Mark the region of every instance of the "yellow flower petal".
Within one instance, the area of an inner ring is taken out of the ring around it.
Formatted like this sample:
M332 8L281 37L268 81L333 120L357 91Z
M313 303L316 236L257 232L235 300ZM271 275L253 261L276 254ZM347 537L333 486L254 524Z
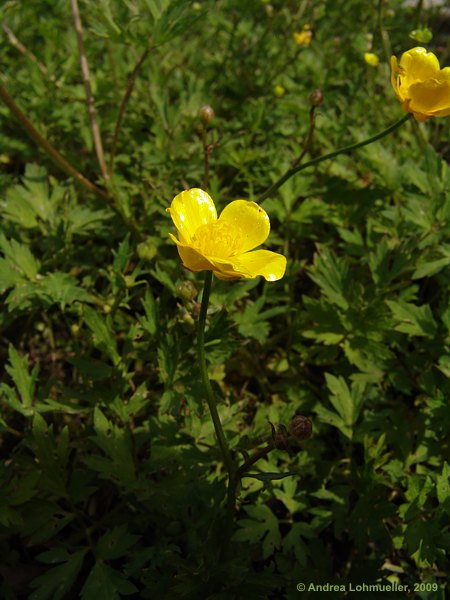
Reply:
M207 270L214 270L214 266L203 254L193 247L186 245L178 241L170 232L169 235L173 241L177 244L179 254L184 267L191 271L196 272Z
M226 278L230 277L234 274L244 278L254 278L258 276L262 276L268 281L275 281L280 279L284 276L286 268L286 258L280 254L266 250L257 250L229 258L228 261L232 266L232 270L227 268L225 264L221 266L220 273L215 274L220 278Z
M416 47L404 53L403 54L400 60L400 67L404 70L406 83L410 84L416 81L424 81L436 76L440 69L439 61L434 54L421 47Z
M219 222L225 222L229 224L239 233L238 240L238 244L234 253L235 255L244 253L255 248L265 242L270 232L270 220L265 210L253 202L244 200L237 200L230 203L224 208L219 217Z
M170 214L179 234L180 241L188 243L195 234L196 230L201 226L212 222L217 219L217 212L213 201L209 195L204 191L198 188L193 188L182 192L175 197L171 203L171 207L167 210Z
M447 111L450 107L450 81L446 82L441 82L436 79L432 79L425 82L422 82L411 85L409 89L410 103L410 107L412 111L426 114L435 113L441 111Z

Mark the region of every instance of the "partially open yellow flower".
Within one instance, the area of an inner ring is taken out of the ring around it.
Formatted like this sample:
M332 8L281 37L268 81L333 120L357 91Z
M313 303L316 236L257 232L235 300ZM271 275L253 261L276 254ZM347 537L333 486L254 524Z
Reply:
M171 238L177 245L179 254L183 264L187 269L196 272L210 269L219 279L228 280L262 276L269 281L274 281L282 278L286 268L286 259L283 255L265 250L252 250L267 240L270 230L270 222L267 213L254 202L243 200L236 200L225 206L218 219L216 208L212 199L204 190L194 188L182 192L174 198L168 210L177 229L178 239L170 233Z
M417 47L403 53L399 65L395 56L391 57L391 82L398 99L406 112L412 113L417 121L424 121L432 117L450 115L450 67L441 69L437 57L432 53L421 47Z

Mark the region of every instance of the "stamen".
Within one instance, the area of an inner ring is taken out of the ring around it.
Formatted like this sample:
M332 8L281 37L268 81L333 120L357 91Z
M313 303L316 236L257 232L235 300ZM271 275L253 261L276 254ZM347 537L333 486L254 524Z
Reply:
M194 236L191 241L193 247L197 249L203 254L207 256L213 256L222 258L226 258L234 255L239 247L239 231L229 223L218 220L211 223L200 226L196 231Z

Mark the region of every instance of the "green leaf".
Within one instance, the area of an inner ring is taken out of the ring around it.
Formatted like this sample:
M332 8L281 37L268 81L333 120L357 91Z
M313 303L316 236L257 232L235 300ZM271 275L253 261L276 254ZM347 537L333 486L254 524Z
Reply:
M77 301L80 302L92 302L92 296L79 286L76 281L70 274L59 272L47 274L39 283L40 294L45 294L48 298L50 304L58 303L63 311L66 305L70 305Z
M11 287L24 281L23 279L23 275L16 269L4 258L0 258L0 293L2 293Z
M353 435L353 432L351 427L345 423L343 419L334 411L328 409L319 404L314 408L321 421L339 429L343 435L349 439L352 439Z
M125 576L110 567L101 561L98 561L91 571L81 591L80 600L120 600L120 595L128 595L138 592L137 588L127 580Z
M418 306L404 301L395 301L385 300L391 310L394 317L398 322L394 327L395 330L415 336L434 337L437 330L437 325L434 319L429 305Z
M114 560L127 554L129 550L140 538L140 536L129 533L127 524L125 524L114 527L102 536L98 542L95 550L96 558L103 560Z
M88 306L84 306L84 317L87 324L94 334L93 339L94 345L104 352L111 360L116 367L121 360L117 348L116 339L111 329L111 325L94 309Z
M430 277L441 271L450 265L450 255L446 256L446 257L434 260L423 262L419 262L417 267L412 276L412 280L420 279L426 277Z
M131 440L129 431L116 425L108 420L98 407L94 409L94 426L96 435L91 437L95 444L102 449L107 457L95 456L87 456L84 461L88 466L97 471L106 479L110 479L124 486L130 485L136 478L134 462L132 452Z
M64 510L54 502L43 500L36 496L27 506L26 510L22 512L25 524L22 528L24 535L28 536L31 544L40 544L45 542L50 539L55 539L59 532L75 519L75 515Z
M68 431L67 427L63 429L59 435L58 441L55 440L52 427L48 426L45 420L39 413L34 414L32 430L35 447L35 454L42 473L41 482L41 486L50 492L53 496L65 498L67 495L66 481L67 473L66 466L68 458Z
M321 288L322 292L331 303L336 305L345 310L350 306L345 296L345 291L351 286L348 263L341 257L337 257L332 250L324 246L317 244L317 252L314 257L314 264L309 270L309 277Z
M262 343L266 340L269 333L270 326L267 320L272 317L285 312L285 307L277 307L261 312L260 312L265 303L265 297L260 297L254 302L247 303L245 309L242 313L236 313L233 318L238 326L238 330L241 335L247 337L251 337Z
M0 234L0 249L3 253L9 265L30 280L35 280L40 268L39 262L35 259L28 246L20 243L13 239L8 240L3 234Z
M251 519L241 519L237 522L240 528L233 536L233 539L237 541L247 541L254 543L262 544L262 550L263 560L272 555L275 549L279 547L281 543L281 533L280 535L278 520L270 509L264 505L258 505L256 506L248 506L244 509Z
M9 356L9 365L4 366L6 370L11 377L17 389L22 403L25 408L31 408L35 394L36 384L39 371L39 365L35 364L30 374L29 372L28 365L28 355L22 356L17 352L12 344L10 344L8 352Z
M144 298L141 302L145 312L145 317L139 316L138 317L139 322L144 330L152 336L156 334L158 330L159 318L159 312L158 307L152 294L149 290L147 290Z
M354 425L358 419L364 398L365 384L357 382L353 382L350 389L342 376L336 377L330 373L325 373L325 378L327 386L331 393L329 399L345 424L350 427Z
M28 229L37 227L41 221L46 223L50 221L54 213L54 206L64 193L65 189L56 185L51 196L50 194L46 169L37 165L29 164L26 167L22 185L13 186L7 190L5 205L3 209L4 218Z
M63 563L46 571L46 573L34 579L31 583L31 587L36 589L29 595L29 600L63 600L69 596L69 593L73 586L81 569L84 558L88 550L86 547L69 554L65 548L55 548L39 555L38 560L48 564L52 564L56 562Z
M450 503L450 465L445 461L442 469L442 473L436 476L436 491L438 500L440 504Z

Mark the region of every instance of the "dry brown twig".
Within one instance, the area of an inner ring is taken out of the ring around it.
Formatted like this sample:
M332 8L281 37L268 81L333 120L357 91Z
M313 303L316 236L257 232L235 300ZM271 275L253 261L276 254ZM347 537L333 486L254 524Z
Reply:
M94 98L92 91L89 67L84 48L83 37L83 32L80 14L77 0L71 0L71 6L74 22L74 26L77 38L80 58L80 63L86 95L86 98L93 140L98 162L100 167L101 173L105 181L109 181L109 173L106 165L103 148L100 130L98 124Z

